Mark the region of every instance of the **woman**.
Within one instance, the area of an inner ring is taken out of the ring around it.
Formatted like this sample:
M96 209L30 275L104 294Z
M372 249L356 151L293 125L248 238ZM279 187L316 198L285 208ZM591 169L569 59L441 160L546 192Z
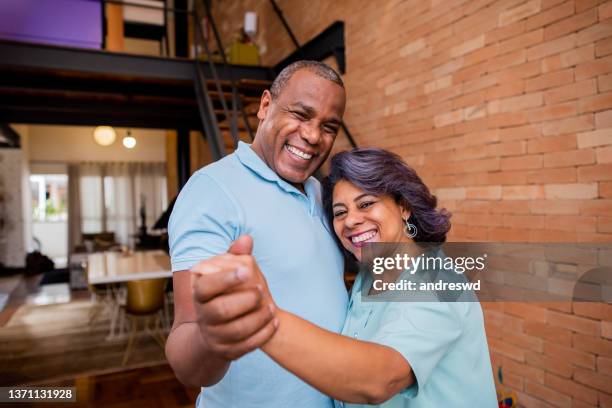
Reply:
M283 310L278 310L279 326L277 332L262 349L278 363L314 387L335 399L337 407L352 407L361 404L378 404L385 407L495 407L497 403L481 309L478 302L449 303L431 302L364 302L360 292L365 272L359 272L352 291L346 321L341 335L327 331ZM332 157L330 174L325 183L323 197L325 209L341 247L356 260L361 260L363 244L373 242L393 242L409 244L415 242L444 242L450 226L448 212L436 210L436 200L415 172L396 155L380 149L355 149ZM376 295L371 289L365 296Z

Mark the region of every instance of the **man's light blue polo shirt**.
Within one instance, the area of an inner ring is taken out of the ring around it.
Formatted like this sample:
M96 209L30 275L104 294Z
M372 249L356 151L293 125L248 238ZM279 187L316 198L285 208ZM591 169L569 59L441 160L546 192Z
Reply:
M391 300L387 301L368 300L370 296L362 296L363 271L357 277L352 290L347 317L342 334L361 340L381 344L394 349L402 355L411 366L417 382L379 406L386 408L420 408L443 407L476 408L494 408L498 406L481 306L477 301L468 302L408 301ZM336 401L336 408L358 408L366 405L344 403Z
M169 227L170 248L173 271L187 270L200 261L226 252L232 242L242 234L253 236L254 244L253 255L266 278L271 292L278 306L328 330L340 332L346 314L347 295L343 281L343 259L322 214L320 183L312 177L305 182L305 195L283 180L261 160L249 145L241 142L236 152L194 173L179 195L170 218ZM334 406L331 400L278 365L259 349L233 362L225 376L217 385L205 388L199 398L199 405L207 408L230 407L328 408Z

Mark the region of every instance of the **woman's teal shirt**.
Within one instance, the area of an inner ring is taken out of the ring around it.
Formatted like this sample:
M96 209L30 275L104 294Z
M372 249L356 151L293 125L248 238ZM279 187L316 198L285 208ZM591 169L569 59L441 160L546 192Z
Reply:
M417 382L379 406L386 408L408 407L412 408L465 407L474 408L498 406L481 306L477 301L468 302L406 301L368 301L376 297L361 296L362 272L357 277L351 293L347 317L342 331L343 335L388 346L399 352L411 366ZM365 407L364 405L346 403L335 401L336 408Z

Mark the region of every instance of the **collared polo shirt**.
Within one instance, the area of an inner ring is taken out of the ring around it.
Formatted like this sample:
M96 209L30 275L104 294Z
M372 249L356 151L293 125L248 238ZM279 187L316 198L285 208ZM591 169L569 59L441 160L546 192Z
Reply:
M347 316L342 333L355 339L377 343L392 348L401 354L410 365L417 382L379 406L385 408L429 408L434 407L493 408L498 406L483 318L482 310L479 302L448 302L431 301L372 300L378 295L368 296L362 294L363 271L357 277L351 294ZM335 401L336 408L357 408L366 406Z
M340 332L345 318L348 297L343 282L343 259L322 212L320 184L313 176L304 182L305 194L279 177L247 144L241 142L236 152L194 173L180 193L170 218L169 227L170 250L173 271L188 270L198 262L226 252L233 241L243 234L249 234L254 240L253 255L266 278L272 295L278 306L330 331ZM277 364L259 349L233 362L223 379L214 386L204 388L198 400L201 407L210 408L225 407L256 408L265 407L328 408L333 406L331 399L316 390Z

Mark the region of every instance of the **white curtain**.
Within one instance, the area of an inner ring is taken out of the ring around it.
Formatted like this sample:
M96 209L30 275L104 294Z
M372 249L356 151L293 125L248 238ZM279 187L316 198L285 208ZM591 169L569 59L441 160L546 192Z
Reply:
M133 244L133 238L140 226L140 208L144 204L146 211L146 225L149 229L167 206L166 168L165 163L82 163L78 165L80 181L81 213L81 224L83 233L114 232L117 241L122 244L129 245Z

